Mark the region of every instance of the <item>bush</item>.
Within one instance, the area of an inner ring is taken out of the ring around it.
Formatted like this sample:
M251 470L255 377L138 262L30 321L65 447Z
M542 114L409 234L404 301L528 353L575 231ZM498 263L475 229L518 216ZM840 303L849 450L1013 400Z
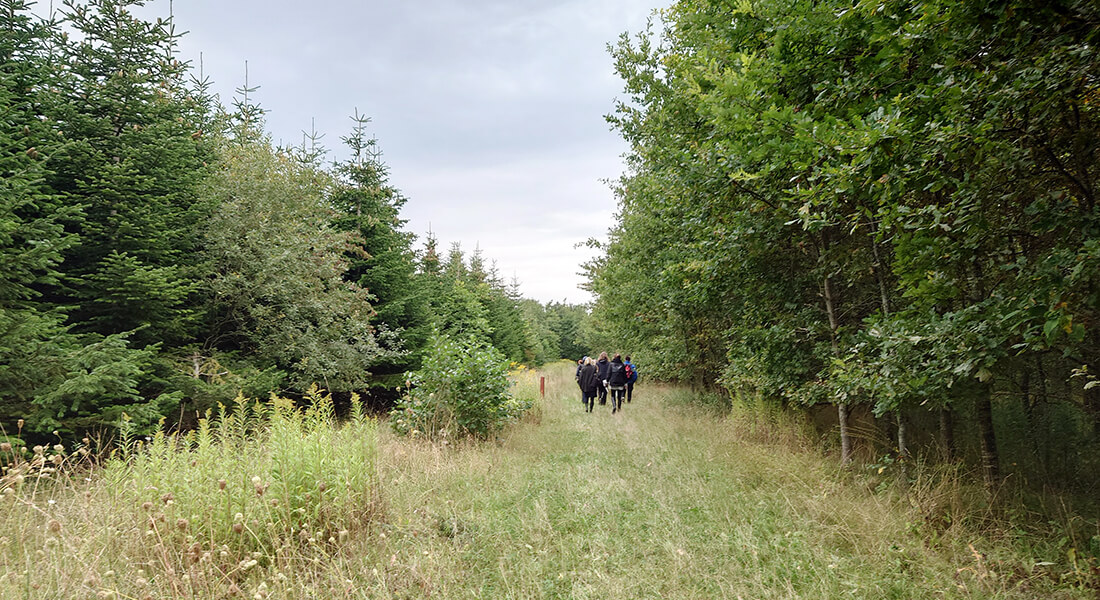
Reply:
M508 362L498 350L471 340L453 340L437 333L432 336L421 369L408 374L408 389L392 412L391 424L398 434L424 434L430 437L453 435L485 438L521 415L529 408L529 401L514 399L511 393L512 382L508 374Z

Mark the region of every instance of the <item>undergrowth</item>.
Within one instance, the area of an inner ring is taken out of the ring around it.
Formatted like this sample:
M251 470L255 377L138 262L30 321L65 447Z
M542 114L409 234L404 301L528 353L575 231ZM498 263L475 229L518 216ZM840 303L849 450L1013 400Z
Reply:
M159 433L151 438L129 441L93 468L88 447L36 449L29 455L12 449L0 486L0 598L212 598L239 595L245 588L256 598L286 592L290 575L342 552L350 539L369 525L378 509L376 424L353 398L349 420L336 423L331 398L314 390L306 396L307 407L299 408L281 397L258 403L243 398L200 421L198 429L183 436Z

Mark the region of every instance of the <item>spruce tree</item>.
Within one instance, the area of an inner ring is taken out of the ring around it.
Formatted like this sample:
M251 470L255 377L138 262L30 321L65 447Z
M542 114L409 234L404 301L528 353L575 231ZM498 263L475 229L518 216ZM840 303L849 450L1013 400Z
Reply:
M1 428L14 432L16 419L31 417L33 394L51 380L49 369L43 369L44 363L53 363L74 343L62 324L65 315L54 307L41 302L38 288L55 282L62 252L76 240L63 230L65 217L75 217L78 211L64 210L60 198L44 184L46 156L56 148L58 141L40 117L41 95L49 85L49 73L42 51L49 30L30 16L27 3L22 0L0 0L1 27L0 32L0 121L6 125L0 128L0 402Z
M80 241L67 251L62 269L64 285L52 289L53 300L73 306L71 317L76 331L110 334L132 331L135 344L144 345L160 342L175 344L187 341L199 320L191 297L201 273L195 260L199 226L210 210L198 200L197 186L211 157L199 119L202 115L186 84L187 65L176 58L177 36L168 21L145 22L129 10L140 3L128 0L91 0L83 4L65 1L64 27L77 33L71 37L60 28L55 31L56 58L68 67L49 114L68 143L50 158L50 185L72 205L83 206L84 218L74 228Z
M353 249L348 256L349 265L344 277L370 293L375 315L372 320L381 345L387 350L372 367L373 385L392 387L402 379L404 373L419 367L420 354L426 343L430 327L427 309L427 297L415 274L416 266L412 245L416 236L403 230L406 221L401 218L400 211L406 200L388 181L388 173L375 139L367 138L365 128L370 119L356 114L353 132L343 140L352 153L350 159L336 166L337 184L328 199L336 212L335 222L338 229L357 234Z

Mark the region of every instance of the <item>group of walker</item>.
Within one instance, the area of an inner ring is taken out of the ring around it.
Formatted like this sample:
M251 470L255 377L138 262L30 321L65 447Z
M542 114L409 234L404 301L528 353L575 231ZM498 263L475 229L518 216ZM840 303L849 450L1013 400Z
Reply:
M597 397L601 406L606 405L608 397L611 396L612 414L622 410L624 397L627 404L631 402L633 388L638 376L637 370L631 361L631 356L622 357L618 352L609 361L607 352L601 352L597 360L587 356L579 361L576 373L576 379L582 393L582 402L587 412L592 413Z

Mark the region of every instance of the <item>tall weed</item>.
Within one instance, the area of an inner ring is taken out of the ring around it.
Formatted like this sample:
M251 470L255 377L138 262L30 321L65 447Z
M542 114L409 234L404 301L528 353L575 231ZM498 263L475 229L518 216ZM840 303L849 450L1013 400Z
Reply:
M289 400L273 397L267 403L241 399L200 421L198 429L182 436L160 432L150 438L132 441L105 459L100 469L88 470L86 447L70 453L58 445L13 463L0 480L0 530L8 532L0 542L0 598L121 597L220 597L238 594L243 586L273 592L286 582L285 572L340 553L350 537L370 523L378 508L376 424L354 398L350 420L338 425L335 420L331 398L313 389L307 396L308 407L296 408Z

